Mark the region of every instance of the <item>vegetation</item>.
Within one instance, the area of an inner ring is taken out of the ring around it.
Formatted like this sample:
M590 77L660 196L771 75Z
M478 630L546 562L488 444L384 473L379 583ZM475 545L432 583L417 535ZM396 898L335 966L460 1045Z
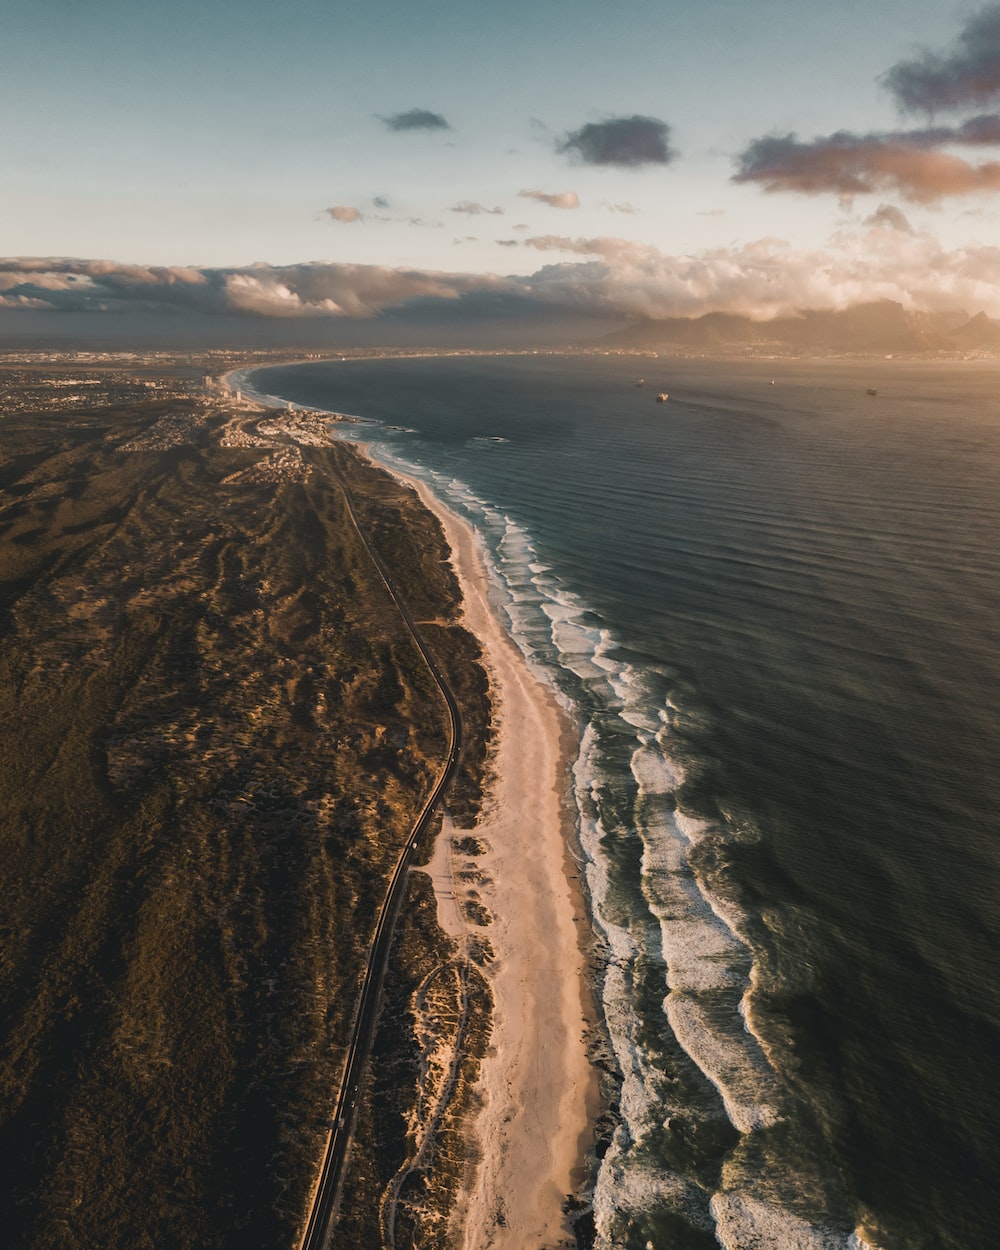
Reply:
M57 414L22 411L4 421L0 469L0 862L4 902L0 940L0 1148L7 1165L0 1210L5 1246L20 1249L294 1246L322 1148L372 928L389 874L446 751L447 721L441 699L346 514L336 472L342 473L419 621L461 696L471 743L454 800L456 817L469 823L479 802L488 715L487 686L473 638L452 623L459 599L437 522L404 489L342 446L304 446L278 457L224 438L233 413L174 400ZM420 934L415 961L440 957L440 942L424 898L405 933ZM397 1149L380 1135L377 1152Z
M490 1038L492 994L480 968L493 957L486 941L465 958L450 941L442 944L429 877L416 873L411 881L387 983L376 1048L360 1106L359 1123L337 1233L343 1246L447 1250L456 1194L475 1159L470 1155L464 1120L477 1105L476 1080Z

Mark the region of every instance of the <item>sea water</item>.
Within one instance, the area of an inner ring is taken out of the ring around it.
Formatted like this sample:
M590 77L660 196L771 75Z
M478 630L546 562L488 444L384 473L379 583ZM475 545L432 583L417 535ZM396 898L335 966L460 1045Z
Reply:
M481 533L513 637L577 715L582 737L573 779L600 966L599 989L620 1077L615 1138L600 1163L594 1198L599 1247L760 1247L978 1250L999 1245L1000 979L995 975L1000 932L1000 410L995 363L731 362L544 355L347 361L256 371L257 390L365 420L345 433L371 444L379 459L422 477Z

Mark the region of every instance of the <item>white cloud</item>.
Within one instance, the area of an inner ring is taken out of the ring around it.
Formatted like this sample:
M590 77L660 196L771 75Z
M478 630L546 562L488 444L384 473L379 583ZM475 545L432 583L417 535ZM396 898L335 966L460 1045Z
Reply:
M520 197L533 199L554 208L563 209L577 209L580 205L580 201L576 192L570 191L559 193L546 193L539 190L523 190L518 193Z
M720 248L687 255L668 255L651 246L614 238L568 239L557 236L542 236L525 240L525 246L592 258L587 261L549 265L525 280L536 297L557 304L641 317L696 316L719 310L766 318L793 313L798 309L836 309L871 300L896 300L906 308L929 310L966 309L1000 316L1000 246L947 250L930 234L904 232L895 223L883 219L861 230L839 232L824 249L796 249L783 240L765 239L737 248Z
M336 205L328 208L326 211L332 220L343 223L351 223L363 220L363 215L358 208L351 206Z
M455 300L468 291L503 287L507 280L494 277L441 273L367 265L311 263L279 267L259 263L239 269L197 269L150 267L60 258L0 259L0 289L8 302L42 298L55 308L77 311L178 308L211 313L247 313L269 316L344 316L365 318L418 297Z
M461 274L369 265L310 263L278 267L264 264L228 269L141 266L61 258L0 260L0 301L3 307L48 307L73 311L178 310L205 313L240 313L273 317L369 317L419 298L455 301L487 292L492 298L605 315L662 318L725 311L766 318L806 309L835 309L873 300L892 299L910 309L983 311L1000 317L1000 247L984 246L946 250L933 235L912 230L898 212L884 211L833 236L824 248L800 249L780 239L763 239L746 245L673 255L646 244L608 236L585 238L557 235L501 240L502 246L552 254L552 261L530 275Z

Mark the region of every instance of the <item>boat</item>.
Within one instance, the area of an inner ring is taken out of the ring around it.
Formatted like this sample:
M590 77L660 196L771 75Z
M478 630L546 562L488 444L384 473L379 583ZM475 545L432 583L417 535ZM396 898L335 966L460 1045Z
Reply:
M663 403L667 402L669 398L669 394L666 392L659 392L656 397L656 403Z
M645 383L645 379L641 377L636 381L635 386L636 388L640 388L644 387Z
M869 396L876 396L878 393L877 388L873 387L868 387L866 390L866 394Z

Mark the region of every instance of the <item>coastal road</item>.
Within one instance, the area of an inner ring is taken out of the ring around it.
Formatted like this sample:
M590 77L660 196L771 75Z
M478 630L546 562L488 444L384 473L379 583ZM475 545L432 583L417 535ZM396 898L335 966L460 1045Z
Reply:
M453 692L420 633L389 572L360 523L349 488L341 475L334 473L353 524L434 679L447 706L450 720L450 742L447 756L435 784L413 826L396 865L375 928L349 1047L346 1064L319 1181L299 1250L329 1250L363 1076L374 1037L379 1002L396 922L413 857L438 803L456 773L462 747L462 722L459 707Z

